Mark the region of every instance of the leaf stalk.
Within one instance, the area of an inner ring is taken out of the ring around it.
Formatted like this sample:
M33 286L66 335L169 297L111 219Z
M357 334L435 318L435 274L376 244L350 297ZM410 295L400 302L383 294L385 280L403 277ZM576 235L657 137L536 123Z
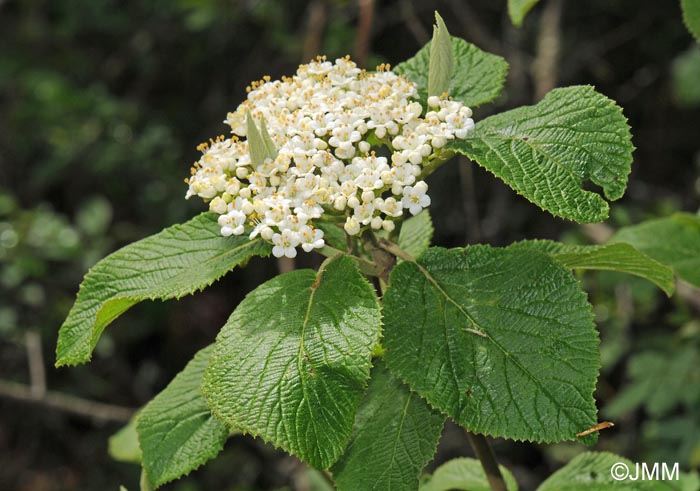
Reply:
M501 473L493 451L485 436L481 434L472 433L467 430L466 435L477 457L481 463L492 491L507 491L506 483Z

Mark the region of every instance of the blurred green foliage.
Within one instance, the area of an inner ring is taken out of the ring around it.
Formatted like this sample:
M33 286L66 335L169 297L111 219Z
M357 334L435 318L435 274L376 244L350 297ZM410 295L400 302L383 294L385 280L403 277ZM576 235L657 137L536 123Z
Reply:
M626 278L618 273L600 272L583 276L584 285L589 292L601 338L602 373L596 395L601 413L601 420L615 421L616 427L601 434L600 449L617 452L639 462L677 462L685 469L700 470L700 345L700 291L683 282L670 302L652 285L637 278ZM548 448L550 458L564 463L581 450L568 445L555 445ZM576 243L587 242L587 238L577 232L564 237L569 241ZM630 207L635 215L640 211Z
M672 72L673 92L675 99L679 105L686 107L696 107L700 105L700 84L697 83L700 78L700 46L696 46L691 47L685 52L677 57L672 66Z
M41 203L31 209L21 209L9 191L0 190L0 337L16 338L26 329L35 329L51 325L64 314L62 306L73 301L60 280L64 277L69 278L77 272L83 271L110 249L112 239L105 233L111 221L112 213L111 205L102 197L93 197L82 203L73 221L54 211L48 203ZM60 281L50 281L56 278Z

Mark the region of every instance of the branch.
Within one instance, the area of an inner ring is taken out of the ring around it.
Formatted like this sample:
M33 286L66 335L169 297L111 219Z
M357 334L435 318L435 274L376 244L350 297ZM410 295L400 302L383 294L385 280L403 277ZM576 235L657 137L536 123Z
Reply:
M411 0L402 0L400 4L400 9L402 18L406 26L417 42L419 46L426 44L430 39L430 34L421 23L410 1Z
M359 0L358 4L359 10L357 32L355 42L354 57L357 64L365 67L367 59L371 40L373 19L374 18L375 4L374 0Z
M25 336L25 340L32 394L39 399L45 395L47 390L46 383L46 376L40 335L34 330L28 330Z
M559 77L559 56L561 41L562 0L549 0L541 16L539 35L537 41L537 54L532 66L533 74L535 100L540 100L551 90L556 87Z
M483 26L487 25L479 17L476 11L469 6L469 2L456 0L448 0L448 4L454 15L461 24L465 37L470 38L476 45L485 50L495 54L500 54L503 50L500 41Z
M302 53L302 62L306 63L321 52L323 34L326 26L327 18L327 6L325 0L317 0L308 5L307 16L307 29L303 44Z
M43 395L39 395L27 385L10 381L0 380L0 397L25 403L33 404L103 422L118 422L123 423L128 422L135 412L135 409L107 404L53 391L46 391Z
M287 273L296 269L296 263L294 258L289 258L284 256L277 259L277 266L279 274L283 274Z

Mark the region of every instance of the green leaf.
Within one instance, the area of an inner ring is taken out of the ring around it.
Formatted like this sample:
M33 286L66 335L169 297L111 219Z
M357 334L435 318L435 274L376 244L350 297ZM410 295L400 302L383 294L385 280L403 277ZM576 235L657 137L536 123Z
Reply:
M614 471L618 477L625 477L625 469L629 470L633 478L637 471L634 463L620 456L606 452L587 452L577 456L564 467L553 474L546 480L542 484L536 491L680 491L686 477L682 475L680 480L666 481L660 479L656 480L643 480L640 467L638 480L625 479L615 480L612 476ZM661 468L658 475L661 476Z
M537 4L539 0L508 0L508 12L512 22L516 26L521 26L524 19L527 13Z
M138 440L138 435L136 431L136 420L139 415L136 415L122 428L108 439L108 453L113 459L121 462L134 463L141 463L142 455Z
M626 242L659 262L670 266L680 278L695 286L700 288L700 217L687 213L678 213L669 217L651 220L636 225L623 228L614 235L610 242Z
M530 241L521 241L510 246L511 249L524 249L535 250L552 256L558 262L569 269L590 270L603 270L614 271L634 275L645 279L655 284L669 296L673 294L675 287L673 272L670 268L656 261L629 244L623 243L604 245L568 245L546 240L534 240Z
M462 249L430 248L415 262L404 262L394 267L383 303L385 356L389 368L430 403L470 431L506 438L550 442L576 439L576 434L596 424L596 407L592 396L599 368L598 337L592 321L592 309L572 274L543 253L473 246Z
M423 400L395 378L380 364L373 369L367 395L358 409L350 442L341 459L331 468L338 491L418 490L420 472L434 455L446 418L434 410Z
M451 38L442 18L436 10L435 15L436 23L433 27L433 36L430 49L430 57L428 83L428 96L434 95L439 96L448 91L451 78L453 74L455 61Z
M346 236L343 227L343 223L339 223L328 221L317 220L314 226L323 231L325 243L330 246L343 251L346 250L347 245L346 240Z
M249 110L246 114L247 130L247 138L251 160L255 166L262 165L267 158L274 159L277 155L277 150L267 130L264 119L261 120L261 126L259 130Z
M398 241L399 247L413 257L417 257L430 247L431 242L434 230L430 215L426 209L417 215L406 220L403 224L400 231Z
M700 41L700 0L681 0L681 5L683 13L683 18L687 28L696 39L696 40Z
M260 133L262 137L267 157L273 160L275 159L278 153L276 146L267 129L265 119L261 118Z
M417 215L408 217L402 224L399 233L397 244L402 250L413 257L417 257L430 247L434 231L431 217L427 209ZM383 230L380 230L374 233L379 237L391 240L390 234ZM398 262L402 261L399 257Z
M544 99L534 106L526 106L492 116L480 122L470 138L449 143L447 147L470 158L501 179L519 194L554 215L580 222L597 222L607 218L609 206L598 193L583 189L583 182L589 180L602 188L607 199L616 200L624 194L632 160L632 147L629 128L620 108L612 101L587 85L551 90Z
M215 414L232 426L271 442L318 468L327 468L336 461L348 442L356 409L364 393L369 372L371 352L377 342L381 328L381 318L375 290L360 274L354 261L346 256L337 256L323 263L320 271L298 270L277 277L258 287L241 302L219 334L211 363L204 377L203 392Z
M457 458L449 461L437 468L433 475L431 476L421 484L420 491L491 491L491 487L489 484L481 463L478 460L470 458ZM518 491L517 483L509 470L502 466L499 466L507 487L507 491Z
M212 345L199 351L183 370L172 381L167 387L145 406L137 420L137 430L143 454L143 465L151 485L156 487L185 475L216 456L222 449L230 433L229 428L222 422L213 416L200 392L200 388L203 374L208 365L214 346Z
M470 107L475 107L493 100L501 93L504 84L508 66L503 58L483 51L460 38L452 37L454 68L446 91L454 99ZM411 58L393 68L393 72L400 74L405 74L409 80L417 84L420 100L424 105L427 101L429 86L429 77L431 62L432 42L429 42Z
M269 255L270 245L260 239L249 240L246 236L222 238L215 213L204 213L183 224L167 228L159 233L124 247L102 260L88 272L82 283L76 300L59 332L56 366L73 365L89 361L93 350L105 327L136 303L144 300L178 298L204 288L240 264L257 255Z

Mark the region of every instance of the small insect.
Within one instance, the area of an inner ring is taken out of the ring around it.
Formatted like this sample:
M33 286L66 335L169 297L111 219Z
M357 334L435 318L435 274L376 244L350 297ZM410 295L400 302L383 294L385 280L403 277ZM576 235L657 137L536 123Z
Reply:
M576 434L576 437L583 437L600 430L606 429L614 426L614 423L605 421L607 422L602 422L595 425L586 430Z

